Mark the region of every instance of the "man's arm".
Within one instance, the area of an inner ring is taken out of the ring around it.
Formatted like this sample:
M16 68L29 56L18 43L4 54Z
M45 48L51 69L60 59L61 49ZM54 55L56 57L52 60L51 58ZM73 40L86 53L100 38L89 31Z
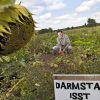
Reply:
M66 42L67 44L71 44L69 37L66 35L65 36Z

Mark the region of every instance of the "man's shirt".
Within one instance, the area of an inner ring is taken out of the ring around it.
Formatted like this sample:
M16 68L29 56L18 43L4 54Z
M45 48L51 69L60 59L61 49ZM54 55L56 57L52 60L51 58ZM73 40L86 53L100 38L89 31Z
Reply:
M68 36L64 34L62 37L57 37L57 42L59 46L64 46L70 44L70 41Z

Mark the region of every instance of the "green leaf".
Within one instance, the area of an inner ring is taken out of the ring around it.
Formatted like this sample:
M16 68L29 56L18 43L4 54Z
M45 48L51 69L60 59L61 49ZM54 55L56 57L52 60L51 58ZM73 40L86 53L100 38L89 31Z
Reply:
M9 12L9 14L14 21L16 22L17 21L21 23L22 23L20 19L19 20L19 16L21 16L20 12L16 9L14 7L14 10L11 9Z
M1 21L10 22L15 22L14 19L11 18L10 13L8 10L7 11L0 13L0 19Z
M4 37L3 33L1 32L0 31L0 36Z
M8 24L9 23L4 22L6 21L1 21L0 19L0 25L4 26L9 32L11 32L10 28Z
M30 14L28 10L24 7L19 5L14 6L19 10L20 13L29 18L29 14Z
M0 45L2 48L3 45L0 41Z
M1 31L0 35L3 36L2 32L9 34L12 34L6 30L3 26L0 26L0 33Z

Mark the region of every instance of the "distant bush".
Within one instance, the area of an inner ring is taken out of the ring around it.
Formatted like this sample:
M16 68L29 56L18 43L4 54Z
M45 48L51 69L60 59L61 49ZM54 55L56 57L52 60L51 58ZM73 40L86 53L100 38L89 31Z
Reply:
M42 29L37 32L40 34L45 34L43 33L53 32L53 29L51 28L47 28L49 29Z

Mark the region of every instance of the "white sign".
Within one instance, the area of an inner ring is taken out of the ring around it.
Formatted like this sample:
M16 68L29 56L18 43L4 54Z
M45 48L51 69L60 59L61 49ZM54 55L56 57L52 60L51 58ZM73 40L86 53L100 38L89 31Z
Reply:
M100 75L63 75L55 74L54 77L54 84L55 96L55 100L100 100Z

